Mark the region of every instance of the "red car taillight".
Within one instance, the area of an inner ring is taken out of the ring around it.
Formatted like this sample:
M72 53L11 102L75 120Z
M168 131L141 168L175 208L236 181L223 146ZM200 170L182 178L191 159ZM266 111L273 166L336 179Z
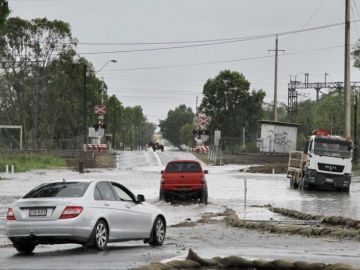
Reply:
M67 206L62 213L60 217L60 219L64 219L73 218L77 217L82 212L83 208L84 207L76 206Z
M7 220L16 220L14 213L12 208L8 208L7 215Z

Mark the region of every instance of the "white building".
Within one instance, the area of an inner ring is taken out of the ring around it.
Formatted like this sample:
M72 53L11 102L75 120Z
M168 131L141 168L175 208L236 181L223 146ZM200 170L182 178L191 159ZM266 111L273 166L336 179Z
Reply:
M261 124L261 142L259 143L260 151L263 152L284 153L288 153L293 150L296 150L297 136L297 131L300 124L272 121L259 121Z

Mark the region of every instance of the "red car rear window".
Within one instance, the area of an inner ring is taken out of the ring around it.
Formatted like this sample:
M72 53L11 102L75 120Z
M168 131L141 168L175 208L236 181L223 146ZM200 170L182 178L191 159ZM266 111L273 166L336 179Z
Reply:
M165 171L170 173L183 172L202 172L202 169L199 163L195 162L172 162L168 164L165 170Z

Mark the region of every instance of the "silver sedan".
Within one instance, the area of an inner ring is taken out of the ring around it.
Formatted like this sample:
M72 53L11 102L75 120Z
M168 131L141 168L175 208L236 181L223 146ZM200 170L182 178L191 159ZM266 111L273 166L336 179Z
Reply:
M50 244L73 243L92 246L99 251L106 248L108 242L114 242L132 240L141 240L152 245L162 245L165 237L166 229L166 219L159 209L146 203L143 195L135 195L122 185L116 182L100 180L74 180L72 181L54 182L41 185L27 193L24 197L17 201L8 209L6 230L7 236L12 242L17 251L23 253L32 253L37 244Z

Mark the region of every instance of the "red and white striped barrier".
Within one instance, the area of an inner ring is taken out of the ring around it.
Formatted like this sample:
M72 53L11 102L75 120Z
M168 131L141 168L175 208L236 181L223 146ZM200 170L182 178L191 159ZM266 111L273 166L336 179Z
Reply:
M88 150L95 151L106 151L107 149L107 144L88 144L87 147Z
M202 145L201 146L197 146L193 148L192 149L193 152L202 153L204 154L208 152L209 148L208 146Z

